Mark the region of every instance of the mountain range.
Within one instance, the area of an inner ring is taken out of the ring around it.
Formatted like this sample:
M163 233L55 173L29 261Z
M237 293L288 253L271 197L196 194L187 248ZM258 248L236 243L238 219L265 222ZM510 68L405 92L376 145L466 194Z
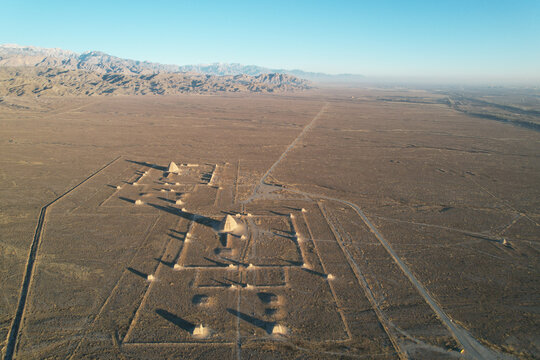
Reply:
M179 66L124 59L95 51L80 54L66 50L14 45L0 45L0 96L13 95L19 96L28 95L139 95L171 95L183 93L248 92L279 92L305 90L310 88L308 81L289 74L266 72L251 73L231 72L214 73L198 71Z
M364 79L365 76L353 74L329 74L317 72L308 72L297 69L290 70L284 69L275 69L257 66L255 65L244 65L237 63L214 63L210 64L186 65L180 67L181 71L186 72L192 72L213 75L237 75L241 74L250 75L258 75L266 73L278 73L291 75L311 81L316 82L349 82L360 81Z
M363 79L362 75L348 74L334 75L316 72L308 72L300 70L274 69L253 65L244 65L236 63L222 63L187 65L168 65L157 63L119 58L99 51L91 51L80 54L72 51L53 48L44 48L11 44L0 45L0 66L16 67L21 66L54 67L61 67L72 70L80 69L93 71L99 73L119 73L127 75L131 74L135 75L157 73L193 73L218 76L239 75L246 75L255 76L272 73L287 74L311 81L320 82L358 81Z

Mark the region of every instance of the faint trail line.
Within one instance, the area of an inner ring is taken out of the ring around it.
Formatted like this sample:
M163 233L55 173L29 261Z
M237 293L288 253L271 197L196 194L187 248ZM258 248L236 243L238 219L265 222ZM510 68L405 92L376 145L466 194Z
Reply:
M135 313L129 325L129 327L124 337L121 341L122 345L123 344L129 341L131 335L134 330L133 330L137 324L140 317L140 313L143 308L146 304L152 290L155 285L156 281L150 281L148 286ZM172 240L171 236L167 236L168 240L164 242L163 246L160 253L159 258L162 259L167 250L168 247ZM158 280L160 271L163 265L162 262L158 262L153 271L153 274ZM164 217L161 214L156 222ZM152 231L150 231L149 236L151 235ZM193 222L193 218L191 221Z
M254 200L263 186L270 188L290 191L311 198L324 199L341 203L351 207L360 217L386 250L400 269L413 285L442 322L449 330L458 343L461 345L465 352L464 357L474 359L513 358L512 356L506 354L498 353L484 346L465 330L455 324L432 297L427 290L417 279L409 268L397 254L386 240L358 206L351 202L333 197L309 193L284 187L266 183L266 179L278 164L284 159L287 154L296 144L314 125L316 121L324 112L329 104L327 101L320 111L293 141L262 177L249 198L241 203L244 205ZM507 204L506 205L518 213L520 213Z
M74 111L80 110L86 107L91 106L99 102L99 100L96 100L73 108L63 109L59 111L55 112L53 111L49 113L46 113L43 119L52 118L50 117L56 116Z
M260 180L259 184L255 188L253 194L243 203L248 203L252 201L255 197L259 190L262 185L270 185L266 184L266 180L269 175L274 169L285 157L290 150L292 150L299 140L313 127L315 123L319 118L326 110L330 103L326 102L321 109L309 123L304 128L300 133L285 150L277 160L267 171Z
M458 326L442 309L439 305L432 297L424 286L417 280L415 276L409 268L397 254L386 240L357 205L348 201L323 195L314 194L284 187L277 187L270 185L266 185L285 190L303 195L310 198L318 198L338 202L346 205L352 208L360 217L390 255L394 261L442 322L449 330L453 336L465 351L464 357L472 359L505 359L503 358L514 359L511 355L496 352L484 346L465 330Z
M239 182L240 170L240 159L238 159L236 175L235 182L235 187L233 200L233 204L235 204L237 203L238 191Z
M523 214L517 214L511 222L507 225L500 231L498 232L498 236L501 236L514 225L523 217Z
M87 337L89 332L103 312L105 308L113 296L116 292L122 280L128 272L127 267L126 267L118 279L118 280L108 296L100 308L97 314L80 339L77 345L73 351L69 359L73 359L77 353L82 343ZM146 243L156 225L161 217L162 216L157 216L154 222L152 223L147 231L147 234L130 260L128 266L132 264L134 258L138 255L140 251ZM121 339L119 339L119 348L122 344Z
M373 225L360 208L356 204L343 200L322 195L313 194L283 187L278 187L274 185L266 183L266 179L281 161L285 158L287 154L297 143L314 125L316 121L324 112L330 104L327 102L319 112L285 150L277 160L267 171L262 177L249 198L242 203L245 204L249 203L257 197L258 193L263 186L288 190L305 196L309 198L316 198L334 201L344 204L352 208L360 217L390 255L394 261L420 294L449 330L457 341L466 352L466 357L476 359L488 359L493 358L497 354L482 345L465 330L460 328L449 318L414 275L405 263L401 259L382 235L378 232L377 228ZM400 352L399 347L396 351Z
M344 313L342 305L338 298L332 282L327 279L325 280L328 285L334 301L338 312L341 318L344 328L350 341L353 338ZM305 213L302 213L306 227L308 230L310 238L314 246L315 252L324 273L329 274L327 267L323 261L317 242L314 236L306 216ZM325 215L321 210L321 214L325 217Z
M441 229L456 232L463 233L463 234L490 241L502 243L502 237L496 234L492 235L488 234L471 231L455 228L438 225L432 224L415 222L379 216L372 215L372 217L392 222L409 224L424 227L429 227Z
M483 186L470 177L464 177L474 184L480 188L489 195L504 205L509 208L517 214L525 217L535 224L536 226L540 227L540 224L538 223L524 212L521 211L512 206L509 202L505 200L498 197L491 192Z
M407 359L409 358L406 352L400 346L397 337L392 330L393 326L389 320L380 309L379 304L375 298L367 281L357 264L350 253L343 244L343 240L331 222L320 202L316 202L320 211L326 219L335 237L336 241L345 255L350 267L362 288L366 297L370 303L380 323L388 336L398 355L402 359Z
M241 345L240 324L240 318L241 317L237 316L236 331L237 339L236 343L237 355L237 360L241 360ZM241 301L241 291L240 286L237 291L237 311L238 315L240 313Z
M128 343L121 345L126 348L133 347L145 347L149 346L156 347L176 347L197 346L205 347L214 346L218 346L229 345L234 346L234 343L225 341L221 342L189 342L146 342Z
M32 275L34 268L37 252L40 245L42 232L44 224L47 209L59 200L76 189L87 181L118 160L122 157L120 155L87 177L79 183L62 194L41 208L41 209L33 240L30 249L22 282L17 309L9 331L8 335L4 360L11 360L13 357L18 337L20 326L25 313L25 307L28 295L28 293L32 280Z
M490 234L480 233L472 231L449 227L442 226L433 224L421 223L391 218L381 216L371 215L375 218L397 223L404 223L422 227L428 227L437 228L450 231L455 232L461 233L470 237L477 238L483 241L489 241L497 243L502 244L505 237L501 235L512 226L519 220L525 217L523 214L517 214L515 219L502 231L497 234ZM532 246L535 244L533 241L522 239L510 238L506 238L515 242L526 243ZM521 267L521 265L511 262L516 266ZM502 258L497 257L497 258L502 260ZM507 258L503 260L508 261ZM454 245L460 245L459 243Z
M387 251L402 271L439 318L450 331L465 351L467 357L475 359L486 359L501 358L495 353L481 344L464 329L460 328L453 320L449 318L439 305L432 297L427 290L416 278L412 272L377 229L358 206L353 203L347 201L324 196L319 197L339 202L347 205L353 208Z

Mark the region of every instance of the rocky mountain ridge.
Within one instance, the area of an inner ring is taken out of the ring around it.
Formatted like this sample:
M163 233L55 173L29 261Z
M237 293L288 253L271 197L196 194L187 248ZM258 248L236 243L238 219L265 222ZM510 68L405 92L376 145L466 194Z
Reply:
M11 45L0 45L0 96L19 95L87 95L169 95L185 93L246 92L279 92L305 90L311 87L307 81L290 75L277 73L250 75L241 74L233 75L210 75L184 71L178 66L124 59L94 51L81 54L60 49L49 49Z
M312 81L321 82L347 82L360 81L364 79L363 75L351 74L329 74L317 72L309 72L297 69L290 70L284 69L275 69L252 65L244 65L237 63L214 63L210 64L186 65L180 67L181 71L199 73L213 75L237 75L241 74L252 75L258 75L266 73L279 73L291 75Z
M286 74L266 74L255 76L240 75L234 76L216 76L197 74L173 73L160 73L136 75L117 73L101 73L85 70L75 70L56 68L28 67L0 67L0 96L61 96L128 95L174 95L188 93L202 94L207 93L241 92L262 93L276 93L303 90L310 88L306 81Z
M0 67L11 67L26 66L50 68L60 67L71 70L87 70L99 73L119 73L129 75L151 74L161 72L181 72L180 67L173 65L165 65L157 63L120 58L98 51L91 51L80 54L75 52L54 48L53 49L28 46L22 46L10 44L0 45Z
M312 81L328 82L353 81L363 80L363 76L352 74L343 74L333 75L317 72L308 72L301 70L274 69L253 65L244 65L237 63L221 63L186 65L169 65L157 63L119 58L99 51L91 51L80 54L75 52L54 48L53 49L11 44L0 45L0 67L32 66L39 67L62 67L72 70L78 69L95 71L99 73L148 74L159 72L176 73L193 73L218 76L231 75L246 75L255 76L263 74L274 73L286 74Z

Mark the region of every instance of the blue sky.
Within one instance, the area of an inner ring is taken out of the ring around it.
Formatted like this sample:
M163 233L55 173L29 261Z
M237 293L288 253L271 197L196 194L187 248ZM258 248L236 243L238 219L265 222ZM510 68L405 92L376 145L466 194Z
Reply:
M104 1L49 1L2 0L0 16L0 43L56 47L77 51L100 50L120 57L174 64L189 64L219 62L234 62L272 67L336 73L355 73L379 77L464 78L493 79L540 79L540 0L486 1L482 0L426 1L405 0L335 1L267 1L263 0L243 1L225 0L219 1L189 0L163 1L110 0Z

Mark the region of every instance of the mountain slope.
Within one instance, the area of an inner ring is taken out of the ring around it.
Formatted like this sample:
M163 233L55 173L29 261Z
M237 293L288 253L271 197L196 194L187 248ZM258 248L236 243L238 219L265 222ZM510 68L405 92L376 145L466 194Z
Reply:
M120 58L96 51L81 54L60 49L51 49L13 45L0 45L0 95L38 95L109 95L113 94L132 95L160 95L188 93L235 92L279 92L309 89L307 81L289 75L281 74L229 75L221 76L182 72L181 67Z
M362 75L346 74L332 75L314 72L307 72L300 70L273 69L252 65L244 65L236 63L221 63L190 65L167 65L156 63L119 58L99 51L93 51L80 54L70 51L59 49L52 49L10 44L0 45L0 66L14 67L21 66L50 67L60 67L72 70L80 69L93 71L99 73L116 73L137 75L168 72L169 73L184 72L218 76L229 75L248 75L255 76L270 73L288 74L312 81L325 82L358 81L363 79Z
M60 67L71 70L87 70L102 74L107 73L134 74L138 75L143 74L150 74L160 72L180 72L179 67L174 65L165 65L161 64L120 58L97 51L87 52L80 54L73 52L60 49L51 49L28 46L28 47L9 44L0 45L0 67L32 66L37 67Z
M241 74L252 75L258 75L266 73L278 73L296 76L310 81L329 82L343 82L360 81L364 79L365 76L353 74L338 74L334 75L316 72L308 72L297 69L290 70L284 69L274 69L262 67L254 65L244 65L236 63L215 63L211 64L185 65L179 67L181 72L191 72L212 75L237 75Z
M14 95L18 96L31 95L39 96L46 95L82 95L86 96L99 95L172 95L186 93L251 92L264 92L271 93L309 89L307 81L283 74L267 74L255 76L240 75L234 76L215 76L196 74L172 73L159 73L144 75L129 75L117 73L109 73L101 74L97 72L85 70L75 70L56 68L28 67L2 67L0 71L0 96Z

